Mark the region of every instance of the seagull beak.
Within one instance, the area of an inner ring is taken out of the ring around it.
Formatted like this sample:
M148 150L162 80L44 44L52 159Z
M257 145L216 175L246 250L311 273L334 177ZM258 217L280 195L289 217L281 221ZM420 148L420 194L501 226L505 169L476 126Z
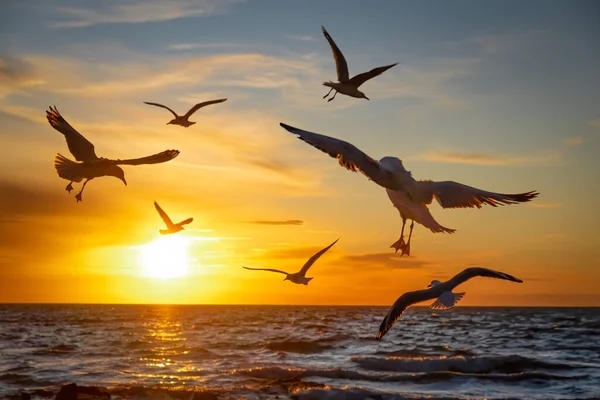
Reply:
M122 180L125 185L126 187L127 185L127 183L124 177Z
M370 100L369 98L365 96L365 99Z
M427 287L429 288L432 287L430 283Z

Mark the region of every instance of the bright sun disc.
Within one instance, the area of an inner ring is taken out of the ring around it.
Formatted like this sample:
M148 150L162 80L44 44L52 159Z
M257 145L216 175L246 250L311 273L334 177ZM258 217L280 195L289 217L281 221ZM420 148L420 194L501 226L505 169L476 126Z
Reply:
M189 261L188 252L189 240L180 236L170 235L161 237L155 241L139 247L139 262L144 276L162 279L168 279L185 276L189 274Z

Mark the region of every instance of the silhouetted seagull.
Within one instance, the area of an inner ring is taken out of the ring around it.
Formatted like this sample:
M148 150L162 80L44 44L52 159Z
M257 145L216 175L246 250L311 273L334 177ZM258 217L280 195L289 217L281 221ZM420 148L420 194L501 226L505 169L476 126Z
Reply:
M327 101L329 102L333 100L338 92L352 97L370 99L363 93L357 89L367 81L381 74L398 63L375 68L367 72L359 74L351 78L349 76L348 66L344 56L326 29L322 25L322 31L325 37L328 41L330 45L336 65L338 82L327 81L322 84L332 89L322 98L324 99L330 94L332 90L336 91L332 97Z
M160 216L164 222L168 229L164 230L160 229L159 233L163 235L176 233L180 231L186 229L182 226L192 222L193 218L191 217L180 222L175 225L170 218L158 204L155 200L154 205Z
M274 272L283 274L287 275L284 281L288 280L294 283L307 285L313 278L312 277L308 278L305 276L310 267L315 263L315 261L331 248L339 239L339 238L328 246L318 252L311 257L307 261L299 272L293 273L288 273L284 271L273 269L251 268L243 266L243 268L250 270L257 270Z
M421 224L435 233L440 232L452 233L456 231L440 225L433 217L426 206L435 198L443 208L480 208L485 204L493 206L512 204L530 201L540 194L535 191L517 194L503 194L486 191L451 181L436 182L428 180L415 180L410 172L404 168L401 160L395 157L384 157L378 161L373 159L351 144L342 140L303 130L281 123L283 128L296 135L305 142L337 159L341 166L353 172L359 171L376 183L386 189L389 198L400 213L403 222L400 239L390 246L397 251L402 250L401 255L410 255L410 242L415 221ZM412 220L408 241L404 242L404 230L407 218Z
M405 293L397 299L388 312L380 326L376 339L381 340L382 338L403 314L408 307L417 303L437 298L447 297L455 287L468 280L475 277L485 277L502 279L520 283L522 283L522 280L501 272L479 267L472 267L464 270L449 280L444 282L434 281L429 285L430 289L419 290ZM435 284L433 282L440 282Z
M146 104L164 108L168 110L173 114L175 118L168 122L167 125L170 124L179 125L187 128L188 127L196 123L188 120L190 116L194 113L199 109L206 106L214 104L221 103L227 100L226 98L222 99L214 100L199 103L192 107L185 115L181 116L177 115L172 109L164 105L157 103L147 102L143 102Z
M59 177L70 181L66 188L69 193L73 190L72 183L86 179L80 191L76 195L77 202L82 201L82 193L87 183L94 178L105 176L112 176L120 179L127 186L123 170L117 165L137 165L162 163L173 159L180 154L179 150L168 150L142 158L122 160L118 159L114 160L98 157L95 152L94 145L68 123L55 108L50 107L50 111L45 111L48 121L52 127L64 135L71 153L79 163L70 160L59 153L54 157L54 165Z

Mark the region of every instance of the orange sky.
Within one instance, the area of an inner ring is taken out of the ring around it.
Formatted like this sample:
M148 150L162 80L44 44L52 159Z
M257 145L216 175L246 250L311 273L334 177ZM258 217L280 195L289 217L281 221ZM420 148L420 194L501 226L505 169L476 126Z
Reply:
M449 42L443 27L434 29L421 51L405 38L402 51L388 53L395 44L389 37L407 37L394 23L389 35L372 30L372 39L386 41L386 48L353 45L353 32L332 12L327 26L356 71L401 60L400 64L363 87L371 101L338 96L330 104L320 99L326 92L320 82L335 77L331 53L320 32L321 19L305 15L288 27L290 33L247 38L242 28L219 31L223 39L197 44L182 41L175 34L196 32L197 18L163 20L139 4L144 23L126 15L117 23L115 9L92 14L70 13L90 20L54 24L51 16L34 15L26 22L24 10L14 6L13 22L0 33L12 37L0 54L0 302L137 303L391 304L403 291L424 288L433 279L446 279L468 266L477 265L507 272L526 281L520 285L487 279L465 283L463 305L600 305L600 237L596 228L600 223L595 199L600 196L599 169L600 110L597 106L598 58L545 32L539 33L495 21L485 35L467 25ZM541 196L532 203L495 208L444 210L432 203L432 214L443 225L458 230L454 235L434 234L416 224L410 257L397 257L389 247L399 237L401 221L382 188L362 176L340 168L334 160L279 128L279 121L350 141L374 158L399 156L416 179L453 180L488 190L511 193L539 190ZM175 147L182 154L166 164L124 168L128 186L110 176L90 181L79 204L51 165L56 152L70 157L64 138L47 123L44 112L51 104L96 146L97 155L112 158L139 157ZM189 274L181 278L161 279L146 277L148 268L140 263L140 247L157 240L162 223L152 204L155 199L175 221L195 217L187 231L176 234L188 240ZM316 262L308 275L316 278L307 286L283 282L283 275L243 270L241 265L297 271L310 256L339 237L340 241ZM189 129L164 125L170 118L168 111L145 105L141 101L161 101L183 114L193 103L226 96L229 101L202 109L190 119L198 123ZM572 61L539 82L524 72L526 61L537 68L546 65L547 52ZM218 31L221 19L251 17L234 5L200 20ZM37 44L25 27L33 28L47 43ZM151 46L140 39L152 33L162 37ZM264 20L267 29L284 29L273 22Z

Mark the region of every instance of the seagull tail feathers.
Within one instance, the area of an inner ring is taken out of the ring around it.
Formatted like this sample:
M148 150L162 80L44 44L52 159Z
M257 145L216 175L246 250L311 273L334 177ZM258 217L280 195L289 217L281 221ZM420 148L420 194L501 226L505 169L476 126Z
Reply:
M66 175L70 175L66 171L71 167L77 164L77 163L67 158L59 153L57 153L54 159L54 166L59 176L65 179L71 179Z

